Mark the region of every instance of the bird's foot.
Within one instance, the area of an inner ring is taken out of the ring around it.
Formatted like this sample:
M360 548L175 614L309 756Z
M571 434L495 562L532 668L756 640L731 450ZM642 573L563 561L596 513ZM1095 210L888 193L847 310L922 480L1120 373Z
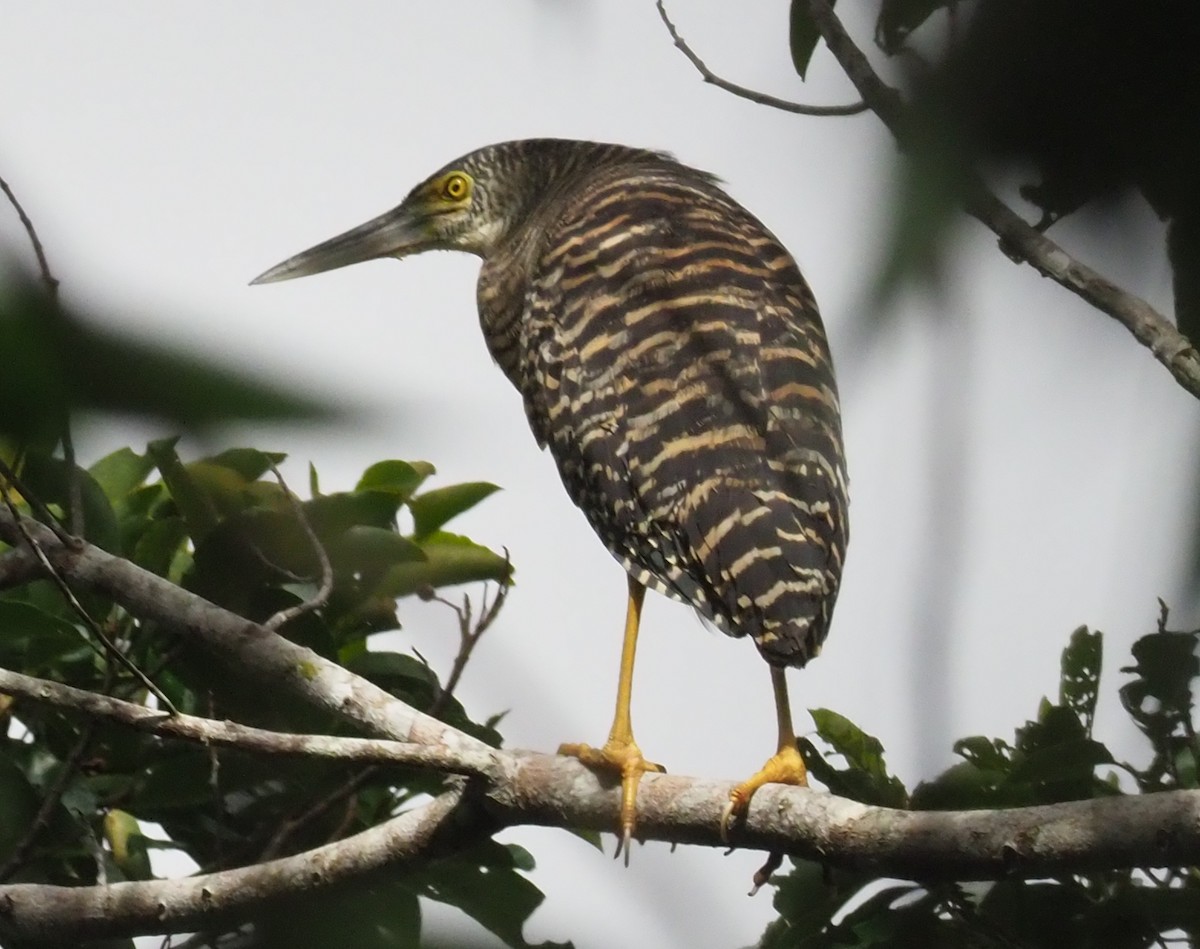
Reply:
M644 773L665 773L665 768L644 758L638 746L632 739L625 741L610 738L602 748L595 748L585 744L564 744L559 747L558 754L577 758L588 767L620 775L622 790L618 842L614 857L619 857L624 851L626 867L629 863L631 844L636 825L636 795L641 778Z
M721 840L728 843L730 826L733 822L742 820L746 815L751 797L758 788L767 783L778 783L804 787L808 784L806 767L798 747L793 743L782 748L764 764L759 771L733 789L723 811L720 826Z

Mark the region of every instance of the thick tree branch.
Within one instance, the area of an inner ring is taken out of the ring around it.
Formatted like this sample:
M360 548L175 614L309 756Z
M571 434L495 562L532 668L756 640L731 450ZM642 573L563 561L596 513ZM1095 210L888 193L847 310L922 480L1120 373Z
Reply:
M118 883L106 886L68 887L33 884L0 885L0 939L7 945L76 946L87 940L147 933L184 932L235 924L268 904L363 877L386 866L416 868L435 855L457 849L493 830L484 823L451 820L464 797L466 788L458 787L441 795L430 803L352 837L305 853L253 866L175 880Z
M1025 262L1122 324L1169 370L1179 384L1196 397L1200 397L1200 354L1169 320L1144 301L1072 257L1062 247L1023 220L988 189L977 177L968 183L964 201L965 210L1000 237L1002 246L1009 256ZM906 140L903 103L898 92L884 83L845 29L827 0L807 0L808 10L827 45L867 103L904 147Z
M44 569L34 552L27 547L23 546L6 551L0 555L0 591L20 586L44 575Z
M432 803L355 837L293 857L189 879L65 889L23 884L0 886L0 941L70 944L89 938L213 927L250 917L264 902L356 879L386 866L411 866L510 825L527 824L605 830L616 826L620 790L571 758L493 749L419 712L319 656L95 547L63 543L36 521L21 524L38 541L51 565L73 583L109 595L136 615L164 624L272 685L399 743L275 733L234 724L161 713L122 701L9 673L0 674L0 690L178 738L218 743L251 751L391 762L471 775ZM817 791L767 785L754 796L746 821L733 832L738 846L788 853L889 876L927 880L1061 874L1094 869L1200 865L1200 792L1191 791L1099 799L1042 807L998 811L910 812L868 806ZM719 822L732 783L667 775L646 775L638 795L639 831L648 839L722 847ZM12 514L0 509L0 538L19 544L22 534Z
M71 888L26 884L0 886L0 939L62 944L81 939L218 926L251 916L264 902L356 880L385 867L408 867L510 825L525 823L602 830L616 826L620 792L572 758L515 752L496 752L500 775L478 794L456 789L438 798L432 804L340 842L270 863L182 880ZM745 824L735 834L737 845L787 853L888 876L917 880L999 878L1012 875L1050 875L1094 869L1196 864L1200 859L1200 791L1182 791L998 811L913 812L871 807L817 791L768 784L755 795ZM639 830L646 838L719 847L721 812L733 783L664 775L646 775L638 796Z

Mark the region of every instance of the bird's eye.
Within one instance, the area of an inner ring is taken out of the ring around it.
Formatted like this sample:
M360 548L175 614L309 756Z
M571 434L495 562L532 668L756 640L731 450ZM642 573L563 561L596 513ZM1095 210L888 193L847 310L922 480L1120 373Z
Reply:
M449 201L461 201L467 196L470 190L470 179L464 174L455 172L449 175L442 181L441 192L442 198Z

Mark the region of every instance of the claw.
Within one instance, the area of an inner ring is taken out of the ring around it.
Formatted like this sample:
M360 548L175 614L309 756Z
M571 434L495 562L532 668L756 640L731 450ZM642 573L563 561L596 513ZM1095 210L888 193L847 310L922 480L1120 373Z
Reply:
M585 744L563 744L558 750L559 754L574 757L589 767L602 771L619 773L621 781L621 804L616 848L613 859L623 856L625 865L629 865L632 843L636 827L636 797L642 775L646 773L666 773L661 765L645 760L635 742L610 739L603 748L597 749Z
M734 797L735 792L733 792L723 808L719 825L719 830L720 840L725 844L729 844L729 829L731 821L735 814L736 806Z
M807 786L807 774L803 759L797 747L792 744L781 749L756 773L733 789L722 813L719 829L722 842L729 843L729 830L734 822L746 816L751 798L758 788L767 783L778 783L796 786Z

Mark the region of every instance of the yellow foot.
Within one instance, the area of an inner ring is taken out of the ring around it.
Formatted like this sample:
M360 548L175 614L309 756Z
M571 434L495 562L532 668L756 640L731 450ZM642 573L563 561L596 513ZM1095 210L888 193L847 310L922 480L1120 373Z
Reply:
M806 768L802 757L795 744L790 744L779 751L765 763L763 767L746 781L734 788L723 811L720 826L721 839L727 843L729 828L732 822L745 817L751 797L758 788L767 783L778 783L804 787L808 785Z
M588 767L609 772L615 772L620 775L622 792L618 843L614 858L619 857L624 850L625 866L629 864L630 847L636 824L636 794L643 773L665 773L665 768L658 764L646 761L636 743L631 740L626 742L610 740L601 748L597 749L585 744L564 744L559 747L558 754L577 758Z

